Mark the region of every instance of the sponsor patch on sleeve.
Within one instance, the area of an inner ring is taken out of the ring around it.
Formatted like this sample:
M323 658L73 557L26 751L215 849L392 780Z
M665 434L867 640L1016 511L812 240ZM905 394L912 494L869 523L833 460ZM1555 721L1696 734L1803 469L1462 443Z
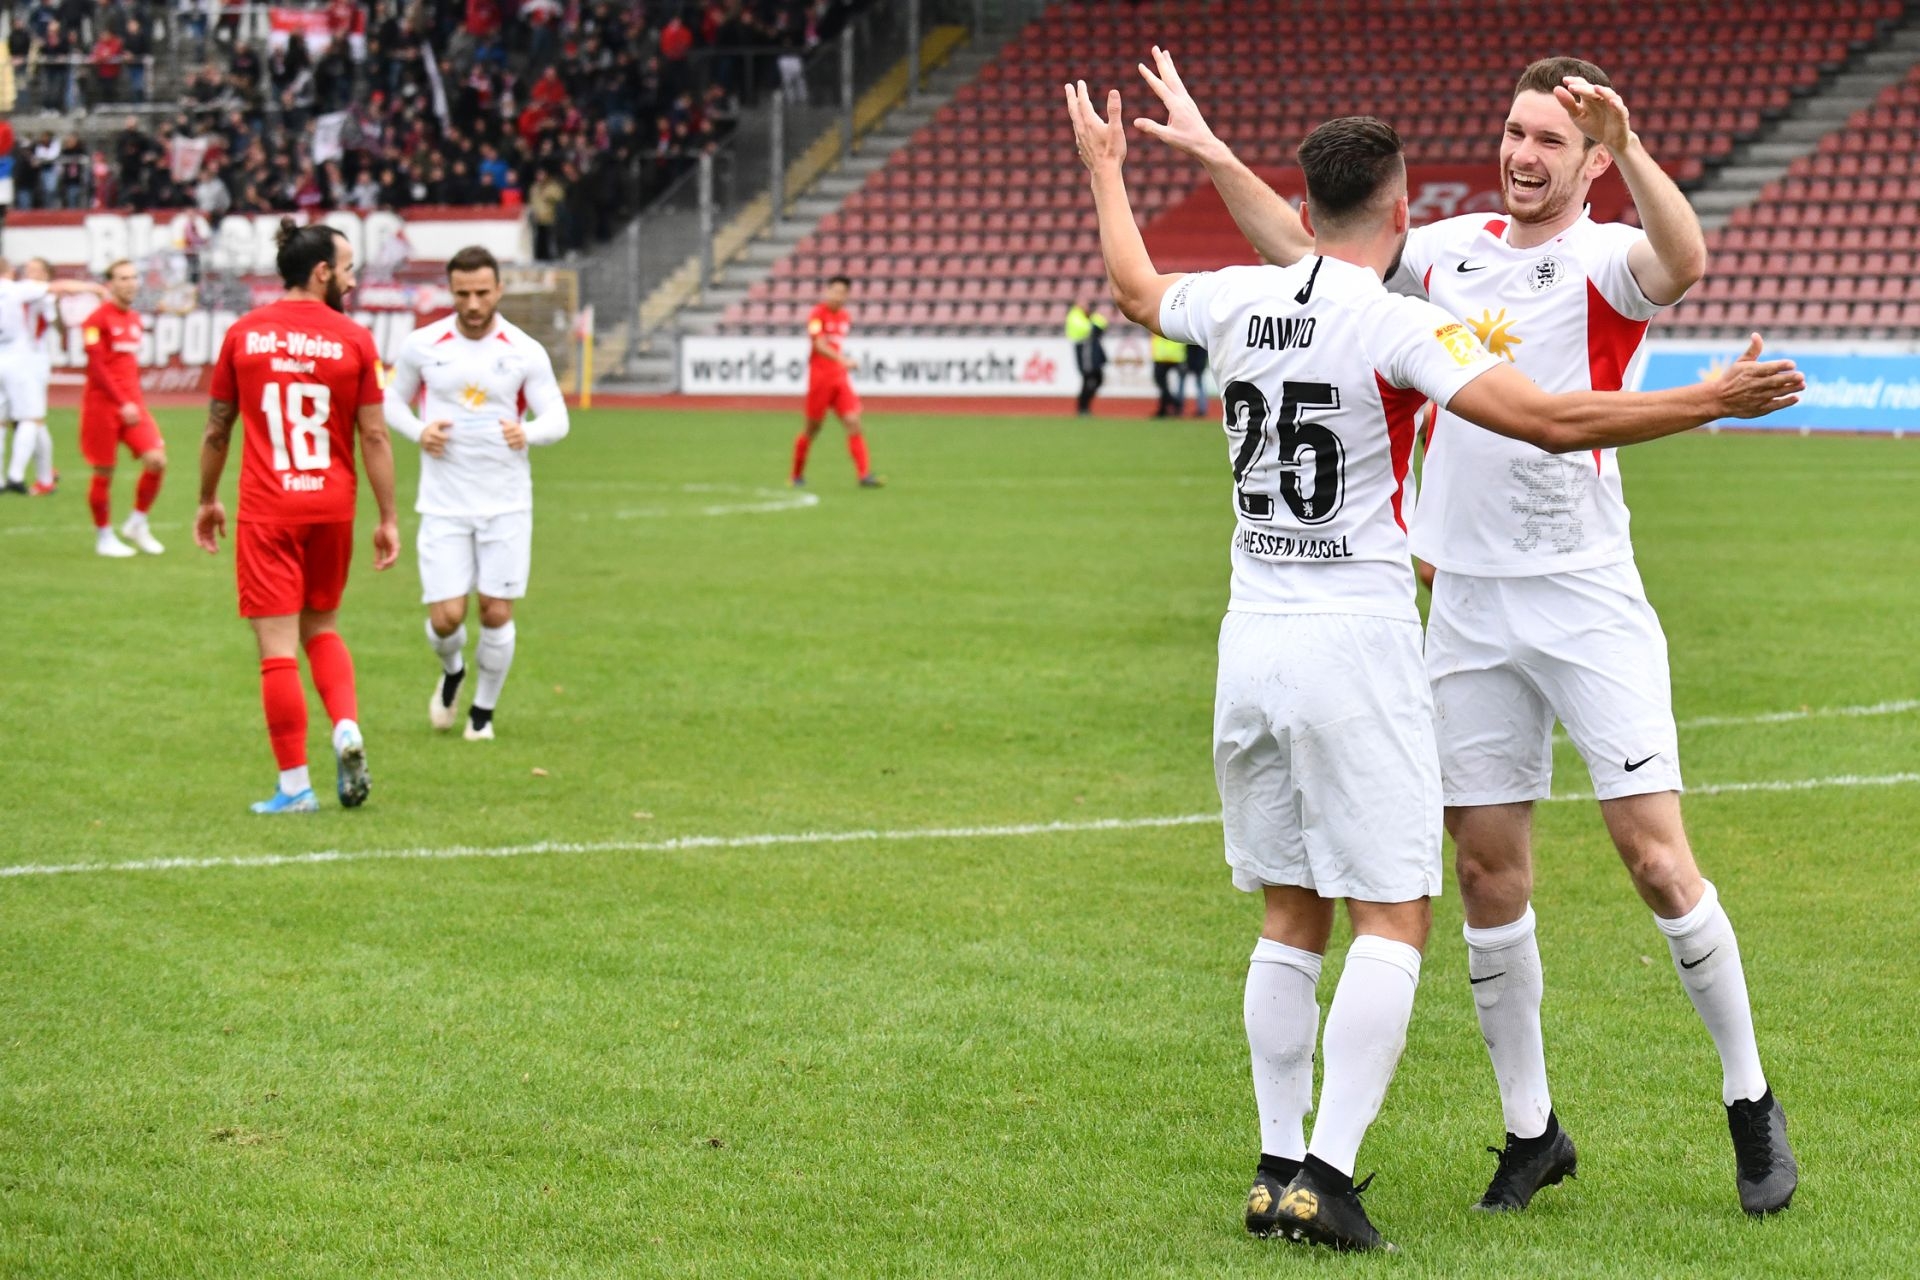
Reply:
M1476 336L1462 324L1454 323L1435 330L1435 337L1445 348L1458 366L1465 368L1486 357L1488 353Z
M87 326L84 331L83 340L85 345L97 345L101 339L101 330L95 326Z
M822 321L816 318L809 321L808 332L812 335L817 335L821 333L824 327Z

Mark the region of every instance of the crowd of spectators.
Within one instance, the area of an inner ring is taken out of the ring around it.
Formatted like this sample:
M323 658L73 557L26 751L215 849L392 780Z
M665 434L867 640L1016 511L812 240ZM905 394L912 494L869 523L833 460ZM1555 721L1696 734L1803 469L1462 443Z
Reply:
M14 5L10 45L19 109L141 103L151 82L143 53L162 31L184 78L168 112L134 109L120 131L88 148L77 131L20 138L14 153L16 205L26 208L196 209L208 215L447 205L525 207L534 225L538 256L555 259L600 240L728 135L746 93L778 85L783 60L792 92L792 59L836 35L867 0L394 0L330 0L323 32L267 42L246 37L236 11L217 0L35 0Z

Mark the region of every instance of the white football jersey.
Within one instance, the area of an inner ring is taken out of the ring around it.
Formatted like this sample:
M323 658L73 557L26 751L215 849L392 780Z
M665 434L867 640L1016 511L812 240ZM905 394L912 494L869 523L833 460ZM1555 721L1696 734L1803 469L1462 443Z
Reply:
M18 280L0 280L0 349L14 352L43 350L43 336L51 322L53 300L46 282L22 279Z
M1266 613L1332 612L1418 619L1402 503L1418 413L1428 399L1445 406L1463 386L1499 363L1462 325L1426 301L1391 294L1373 270L1336 259L1310 256L1289 267L1237 267L1186 276L1166 293L1160 313L1165 336L1206 348L1220 389L1234 479L1231 611Z
M385 393L388 421L416 441L421 423L445 420L453 424L443 457L422 453L417 512L433 515L483 517L532 508L530 449L512 450L503 438L502 420L521 421L529 410L538 420L524 423L529 447L553 442L567 434L566 406L546 351L526 333L499 316L487 337L473 341L461 335L452 315L410 333L401 346ZM424 391L424 402L416 419L412 408Z
M1663 308L1646 297L1627 266L1627 254L1644 233L1623 224L1597 224L1585 215L1546 244L1521 250L1506 243L1507 218L1483 214L1451 218L1410 232L1396 286L1409 282L1445 311L1466 324L1492 353L1512 363L1547 392L1614 391L1626 386L1650 319ZM1442 410L1426 446L1412 545L1415 555L1443 570L1479 576L1527 576L1580 570L1632 560L1628 515L1614 449L1559 456L1469 423Z

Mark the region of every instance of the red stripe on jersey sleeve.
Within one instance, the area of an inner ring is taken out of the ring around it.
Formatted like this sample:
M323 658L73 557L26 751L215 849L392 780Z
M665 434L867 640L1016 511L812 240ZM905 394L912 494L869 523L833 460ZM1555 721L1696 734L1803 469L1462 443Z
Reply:
M1485 226L1485 231L1497 238L1503 238L1508 225L1505 219L1496 218L1489 221Z
M1391 463L1395 486L1391 501L1394 518L1404 532L1407 528L1403 512L1403 498L1418 414L1427 401L1426 396L1416 389L1394 387L1376 372L1376 381L1383 408L1385 424L1389 435Z
M1625 373L1644 337L1649 321L1630 319L1614 309L1589 278L1587 282L1588 324L1587 333L1591 388L1597 391L1619 391L1623 386ZM1597 473L1602 468L1602 451L1596 449L1593 454Z

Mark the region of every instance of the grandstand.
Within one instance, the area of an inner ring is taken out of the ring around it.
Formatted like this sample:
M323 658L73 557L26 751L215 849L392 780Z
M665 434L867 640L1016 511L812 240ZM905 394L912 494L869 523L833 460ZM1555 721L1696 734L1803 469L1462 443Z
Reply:
M744 334L792 332L827 274L848 269L861 277L862 329L921 333L1052 332L1072 297L1103 290L1097 239L1061 120L1059 85L1075 77L1124 90L1132 116L1148 98L1132 66L1155 41L1169 44L1216 129L1256 169L1285 170L1293 144L1319 119L1345 113L1384 113L1401 129L1412 164L1491 167L1492 153L1517 69L1546 51L1576 51L1603 64L1623 87L1648 148L1689 192L1701 192L1875 56L1912 63L1912 13L1898 0L1825 0L1779 7L1781 21L1754 22L1754 6L1650 0L1603 7L1537 0L1505 4L1489 30L1486 5L1369 0L1356 4L1255 3L1054 6L1024 30L905 147L724 312L719 331ZM1894 137L1913 138L1913 80L1821 141L1819 152L1716 236L1719 275L1669 323L1692 333L1748 324L1727 305L1782 292L1789 274L1765 253L1815 250L1824 302L1772 304L1753 323L1875 330L1916 323L1912 211L1920 175ZM1137 146L1129 165L1130 194L1149 232L1204 179L1192 165L1150 144ZM1898 152L1893 162L1840 179L1842 157ZM1223 219L1213 266L1245 253ZM1679 29L1712 33L1707 46L1673 37ZM1796 275L1788 297L1806 291Z

